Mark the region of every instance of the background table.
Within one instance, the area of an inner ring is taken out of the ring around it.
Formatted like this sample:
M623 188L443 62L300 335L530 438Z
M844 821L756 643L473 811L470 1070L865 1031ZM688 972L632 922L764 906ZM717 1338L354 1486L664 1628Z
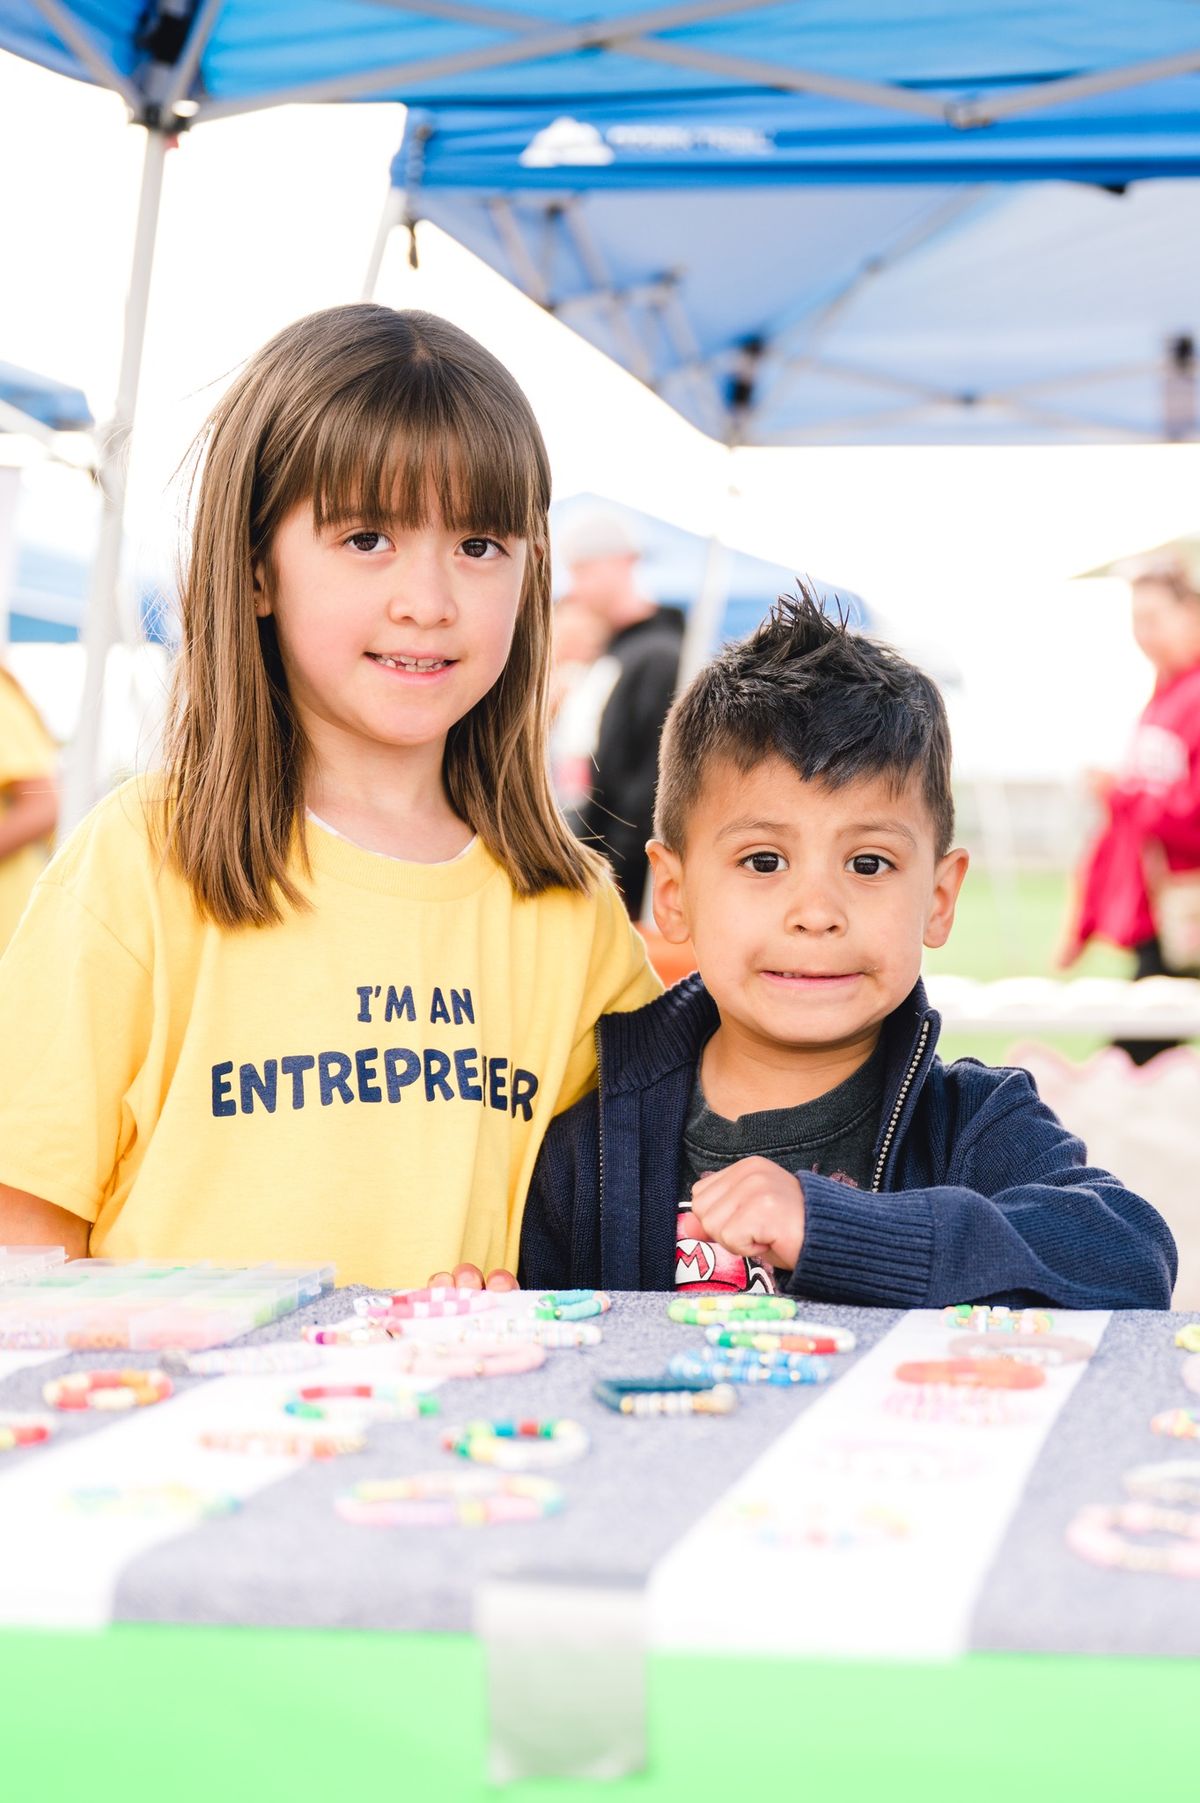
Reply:
M596 1376L655 1370L697 1336L665 1321L665 1297L618 1297L598 1349L556 1353L528 1377L445 1384L441 1418L372 1429L365 1453L295 1472L230 1517L209 1520L140 1556L121 1573L110 1628L90 1635L11 1630L0 1633L0 1765L11 1797L278 1797L303 1787L383 1782L400 1797L482 1797L486 1718L483 1651L470 1634L474 1588L489 1577L579 1578L635 1584L820 1391L755 1389L730 1419L623 1420L590 1401ZM1032 1783L1048 1797L1104 1799L1187 1789L1193 1779L1200 1682L1200 1585L1095 1569L1064 1549L1063 1529L1080 1503L1119 1499L1121 1472L1148 1459L1183 1455L1188 1444L1151 1438L1150 1414L1184 1402L1173 1338L1178 1316L1118 1314L1048 1440L973 1611L968 1658L933 1666L651 1654L648 1661L650 1771L625 1783L630 1797L718 1796L772 1780L839 1797L927 1798L944 1785L991 1794ZM353 1529L333 1516L332 1496L361 1477L403 1474L449 1460L436 1448L443 1423L509 1413L576 1416L594 1437L590 1455L560 1473L570 1499L564 1514L533 1526L395 1533ZM35 1406L46 1375L102 1359L80 1355L4 1379L0 1407ZM858 1332L859 1356L899 1319L892 1311L819 1310ZM711 1572L713 1612L738 1609L737 1571ZM545 1780L508 1791L549 1802L595 1789ZM104 1418L67 1419L63 1435L108 1432ZM345 1314L345 1291L298 1319ZM258 1337L294 1336L297 1316ZM6 1455L6 1460L53 1458L54 1450Z

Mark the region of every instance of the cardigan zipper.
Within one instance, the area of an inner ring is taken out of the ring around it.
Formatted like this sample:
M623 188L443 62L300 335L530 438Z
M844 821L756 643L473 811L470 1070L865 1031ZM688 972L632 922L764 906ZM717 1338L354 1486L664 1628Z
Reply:
M931 1028L931 1022L926 1018L922 1023L916 1048L897 1096L883 1141L870 1188L871 1193L879 1193L890 1148L899 1123L906 1099L924 1055Z

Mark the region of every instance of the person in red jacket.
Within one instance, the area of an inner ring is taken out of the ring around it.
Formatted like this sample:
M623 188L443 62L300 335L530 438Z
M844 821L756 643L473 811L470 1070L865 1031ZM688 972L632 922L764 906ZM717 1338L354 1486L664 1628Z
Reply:
M1136 726L1122 770L1116 775L1094 772L1089 781L1108 818L1081 866L1077 907L1062 962L1070 964L1093 936L1134 951L1136 978L1168 973L1157 935L1148 872L1161 865L1169 872L1200 870L1200 596L1183 568L1172 561L1143 567L1132 580L1132 619L1135 641L1155 670L1155 689ZM1141 1040L1121 1043L1136 1063L1144 1063L1175 1042Z

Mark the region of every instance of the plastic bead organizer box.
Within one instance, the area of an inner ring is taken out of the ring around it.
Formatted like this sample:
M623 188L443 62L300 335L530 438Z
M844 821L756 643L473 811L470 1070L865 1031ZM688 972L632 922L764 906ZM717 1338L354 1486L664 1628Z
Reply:
M334 1286L334 1266L296 1267L267 1264L245 1268L89 1259L67 1262L62 1248L0 1247L0 1349L36 1349L40 1348L158 1350L169 1348L200 1350L221 1345L284 1316L313 1301Z

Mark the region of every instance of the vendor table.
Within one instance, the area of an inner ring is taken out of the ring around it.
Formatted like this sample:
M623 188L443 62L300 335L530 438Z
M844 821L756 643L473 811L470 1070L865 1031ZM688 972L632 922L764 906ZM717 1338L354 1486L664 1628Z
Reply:
M71 1567L72 1515L47 1507L40 1536L18 1506L24 1474L111 1449L106 1480L117 1484L136 1443L142 1475L155 1424L205 1406L204 1386L236 1380L181 1379L178 1397L129 1419L68 1416L54 1445L4 1455L0 1483L0 1766L0 1795L24 1798L271 1798L363 1784L406 1799L487 1797L488 1650L471 1632L480 1586L530 1587L541 1596L654 1594L671 1552L817 1404L831 1413L839 1385L903 1320L893 1310L813 1309L859 1336L830 1386L743 1390L731 1417L625 1420L591 1399L597 1377L654 1373L702 1333L667 1322L664 1296L616 1296L599 1347L550 1353L544 1367L523 1377L446 1382L438 1418L373 1427L362 1453L287 1470L234 1513L176 1527L122 1560L107 1588ZM1133 1312L1111 1316L1096 1354L1065 1397L970 1601L961 1657L836 1657L786 1652L786 1631L761 1650L722 1651L720 1623L770 1614L771 1596L747 1596L740 1562L696 1556L695 1607L715 1627L694 1652L650 1621L646 1674L647 1769L615 1786L631 1798L726 1797L774 1782L815 1797L925 1801L943 1791L1097 1800L1188 1793L1194 1780L1200 1685L1200 1582L1089 1566L1065 1548L1064 1529L1081 1504L1120 1501L1125 1470L1200 1447L1149 1433L1152 1415L1188 1404L1173 1336L1185 1317ZM526 1526L387 1530L355 1528L334 1516L333 1497L364 1478L406 1475L451 1461L439 1444L444 1424L505 1415L571 1417L585 1424L593 1443L584 1460L555 1472L569 1497L563 1513ZM112 1359L77 1354L0 1376L0 1409L38 1408L45 1378ZM845 1607L850 1619L870 1619L877 1568L860 1568L845 1554ZM302 1321L344 1317L354 1292L341 1292L249 1339L294 1338ZM547 1778L512 1784L505 1795L545 1803L597 1793L589 1784Z

